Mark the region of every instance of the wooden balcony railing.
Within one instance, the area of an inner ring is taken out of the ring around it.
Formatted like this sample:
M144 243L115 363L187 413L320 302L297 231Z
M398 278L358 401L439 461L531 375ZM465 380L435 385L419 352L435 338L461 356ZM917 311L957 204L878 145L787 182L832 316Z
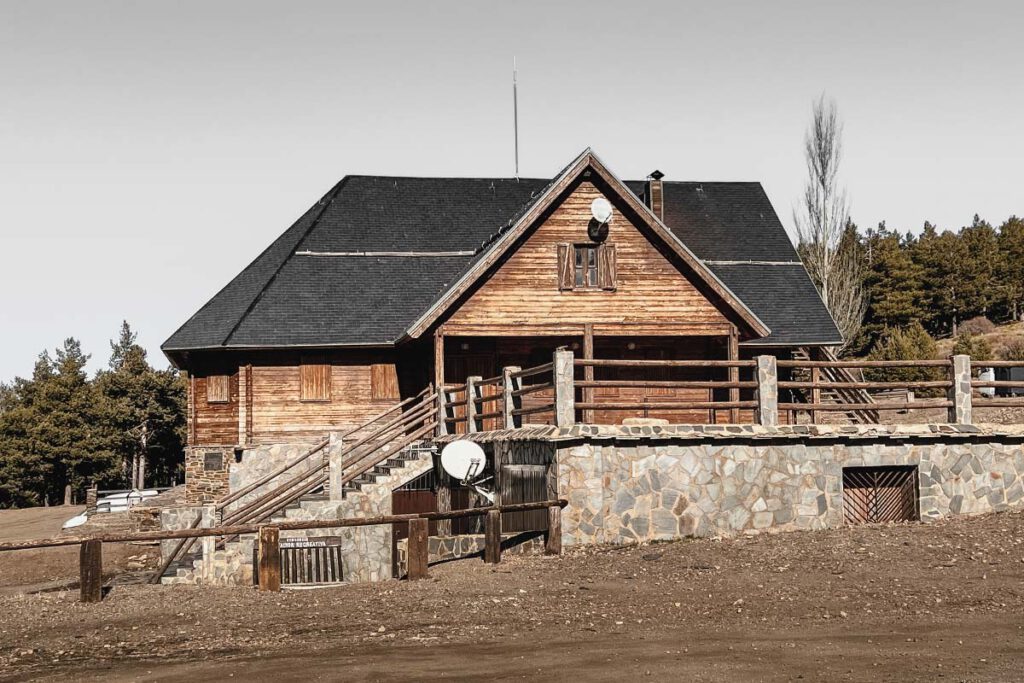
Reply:
M559 349L551 362L530 368L506 367L501 376L485 379L470 377L465 384L447 387L442 425L470 432L515 428L539 420L559 426L617 420L626 416L683 416L676 422L749 422L769 426L778 424L783 416L793 425L805 414L813 424L825 413L844 413L856 422L878 423L882 412L945 409L947 422L964 424L973 421L973 408L1024 407L1024 395L996 396L979 395L981 389L1024 390L1024 381L975 379L970 357L960 355L944 360L839 360L827 354L824 360L777 360L773 355L744 360L632 360L575 358L572 351ZM1024 368L1024 361L986 361L976 364L983 368ZM595 378L595 370L626 373L628 377ZM684 376L700 371L698 378Z

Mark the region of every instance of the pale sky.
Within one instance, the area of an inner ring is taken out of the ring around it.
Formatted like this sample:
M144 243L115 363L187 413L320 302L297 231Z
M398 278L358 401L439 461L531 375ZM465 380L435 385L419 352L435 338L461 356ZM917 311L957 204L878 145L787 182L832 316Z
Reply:
M1024 9L1016 2L577 2L370 3L312 2L0 2L0 382L30 373L37 353L76 335L100 368L122 319L130 320L157 366L166 364L158 345L345 174L511 176L513 171L511 65L514 54L519 64L521 176L550 177L588 145L623 179L641 178L657 167L671 180L760 180L787 226L805 176L801 147L812 100L824 91L835 98L845 123L845 158L841 171L858 225L918 230L925 219L954 230L978 213L995 224L1024 211Z

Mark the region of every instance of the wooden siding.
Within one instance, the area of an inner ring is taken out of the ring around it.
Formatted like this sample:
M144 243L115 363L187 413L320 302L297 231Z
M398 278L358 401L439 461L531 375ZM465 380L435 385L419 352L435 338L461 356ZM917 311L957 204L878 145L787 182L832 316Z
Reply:
M589 242L587 231L591 201L604 194L594 185L585 181L576 188L457 310L449 318L446 325L508 325L557 323L575 323L681 322L719 327L729 320L644 233L615 208L607 242L615 245L616 275L615 291L560 291L559 271L559 245Z
M195 393L193 399L193 429L195 445L234 445L238 438L239 410L239 377L237 371L228 376L228 402L208 402L207 397L208 384L211 378L219 375L209 374L195 376L193 384Z

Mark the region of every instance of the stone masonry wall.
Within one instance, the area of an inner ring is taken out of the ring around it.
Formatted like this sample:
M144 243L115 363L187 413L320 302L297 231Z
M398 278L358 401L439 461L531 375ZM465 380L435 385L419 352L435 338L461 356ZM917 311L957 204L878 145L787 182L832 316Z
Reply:
M921 520L926 522L957 514L977 514L1020 506L1024 497L1024 434L987 433L974 427L942 432L876 435L843 427L796 434L792 428L755 428L751 434L723 432L700 440L682 438L671 427L645 436L601 427L602 434L573 439L563 432L558 449L559 495L570 500L563 513L563 537L565 544L626 543L694 536L728 535L761 530L818 529L843 525L842 467L858 466L909 465L918 466Z
M185 473L186 483L185 502L189 504L198 504L214 502L228 493L229 468L233 460L233 449L190 447L185 450Z

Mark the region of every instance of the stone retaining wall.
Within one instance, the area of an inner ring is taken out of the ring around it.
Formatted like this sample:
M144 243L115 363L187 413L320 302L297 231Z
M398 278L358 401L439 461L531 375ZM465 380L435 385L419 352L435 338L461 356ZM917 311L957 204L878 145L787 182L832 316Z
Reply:
M557 448L560 496L570 501L563 513L563 542L569 544L641 542L690 536L714 536L766 530L818 529L843 525L842 471L844 467L906 465L918 467L921 521L928 522L956 514L977 514L1021 506L1024 495L1024 451L1022 435L978 431L922 435L890 434L882 437L821 435L772 434L767 430L754 436L735 435L697 441L666 435L605 434L564 441Z

